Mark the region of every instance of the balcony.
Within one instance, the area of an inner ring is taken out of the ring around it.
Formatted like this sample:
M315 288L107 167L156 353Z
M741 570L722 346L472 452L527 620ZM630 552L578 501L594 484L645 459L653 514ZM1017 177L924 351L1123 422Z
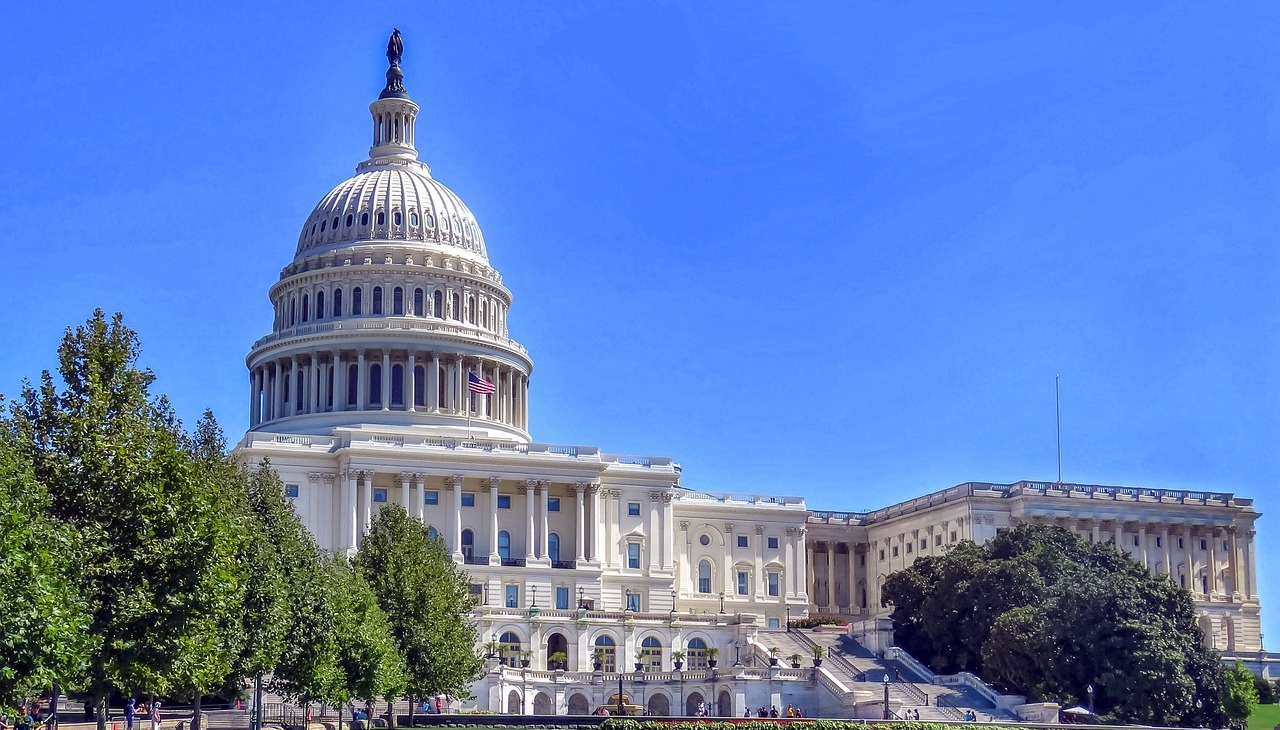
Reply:
M501 558L501 565L505 567L524 567L526 564L526 558Z
M570 560L559 560L550 562L553 569L576 569L576 561Z

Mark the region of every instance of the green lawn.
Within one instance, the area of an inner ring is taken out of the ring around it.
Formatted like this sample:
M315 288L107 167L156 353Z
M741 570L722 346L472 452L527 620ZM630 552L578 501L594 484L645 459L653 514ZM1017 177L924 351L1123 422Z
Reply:
M1248 722L1248 730L1271 730L1280 724L1280 704L1265 704L1256 706L1250 716Z

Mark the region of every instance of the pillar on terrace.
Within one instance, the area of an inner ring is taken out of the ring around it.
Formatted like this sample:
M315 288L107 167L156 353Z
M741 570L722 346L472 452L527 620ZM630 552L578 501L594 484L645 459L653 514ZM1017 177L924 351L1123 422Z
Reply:
M333 373L333 393L331 407L334 412L345 411L347 407L347 368L343 366L340 350L334 349L331 354Z
M602 522L600 511L600 494L601 488L599 484L593 483L588 488L591 520L589 527L591 536L589 542L589 560L596 562L600 561L601 540L600 529Z
M342 515L343 548L349 552L356 548L357 540L357 502L358 476L359 472L349 469L344 474L344 483L343 492L345 506Z
M544 560L550 560L549 545L549 495L551 482L547 480L539 480L537 484L538 488L538 505L540 513L540 523L539 546L540 558Z
M1211 597L1220 594L1218 579L1217 561L1216 557L1217 527L1208 528L1207 547L1208 547L1207 558L1208 593Z
M1148 557L1148 549L1146 529L1147 526L1145 522L1140 522L1138 526L1139 530L1140 552L1140 558L1144 568L1150 569L1150 563Z
M851 614L857 614L856 585L856 545L852 542L847 542L848 574L848 578L847 605Z
M365 410L367 406L368 382L368 369L366 366L365 350L361 349L357 351L357 376L358 382L357 389L356 410Z
M391 359L389 350L384 349L382 353L381 384L381 411L389 411L392 399L391 376Z
M1167 578L1173 580L1171 573L1171 559L1172 547L1169 541L1169 528L1167 524L1162 524L1161 535L1161 540L1163 548L1163 558L1164 572Z
M311 357L311 375L312 383L309 413L317 413L321 411L320 400L321 389L320 386L320 361L317 353L313 353Z
M585 546L586 532L585 528L586 524L584 497L588 486L586 482L578 482L574 484L575 504L575 560L578 567L582 567L581 563L585 562Z
M536 486L536 480L528 479L524 481L524 486L519 488L519 493L525 496L526 516L526 535L525 539L526 549L525 557L527 563L537 558L535 550L537 543L537 536L535 520Z
M361 534L368 534L371 526L372 514L373 484L373 478L374 472L366 470L360 472L361 479L363 483L362 500L362 519Z
M411 498L411 490L412 474L408 472L401 472L398 477L400 483L402 495L402 504L408 516L414 516L415 512Z
M815 591L814 551L812 543L806 540L804 543L805 549L805 575L806 579L805 590L805 594L809 595L811 591ZM815 596L810 595L810 600L811 604Z
M418 388L418 380L416 370L416 353L410 349L408 356L408 365L407 378L409 386L408 391L405 395L405 400L406 410L412 412L417 410L416 395Z
M420 522L425 524L425 474L416 472L413 476L416 483L415 511L411 514L416 514L417 518Z
M500 481L499 477L489 477L488 482L490 502L490 536L489 565L501 565L501 557L498 550L498 490Z
M448 479L448 484L453 493L453 523L452 528L453 559L459 563L463 561L463 556L461 540L462 524L462 495L463 475L455 474Z

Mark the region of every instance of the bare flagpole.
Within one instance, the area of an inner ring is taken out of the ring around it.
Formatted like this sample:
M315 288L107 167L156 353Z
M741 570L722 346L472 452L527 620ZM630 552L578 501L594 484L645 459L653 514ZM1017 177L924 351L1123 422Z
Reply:
M1055 373L1055 404L1057 432L1058 483L1062 484L1062 460L1061 437L1060 389L1060 375Z

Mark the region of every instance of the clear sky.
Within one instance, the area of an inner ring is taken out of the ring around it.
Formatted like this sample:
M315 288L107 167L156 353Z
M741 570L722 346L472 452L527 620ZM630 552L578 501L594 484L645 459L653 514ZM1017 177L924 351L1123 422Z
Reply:
M611 452L675 456L689 487L805 495L814 508L870 509L962 482L1056 478L1054 376L1061 373L1063 478L1075 482L1228 491L1255 498L1260 512L1266 635L1280 641L1280 572L1264 556L1280 553L1277 210L1280 203L1280 4L1004 3L953 11L948 4L642 3L246 3L29 3L9 8L0 56L0 186L8 213L0 228L7 313L0 322L0 392L50 366L63 328L83 321L95 306L121 311L142 337L145 360L188 424L211 406L234 442L247 426L246 350L271 327L267 290L291 256L310 208L368 153L368 106L383 85L385 39L393 25L404 32L406 87L422 108L417 132L423 159L477 214L495 264L516 296L509 329L534 355L531 426L538 441L598 445Z

